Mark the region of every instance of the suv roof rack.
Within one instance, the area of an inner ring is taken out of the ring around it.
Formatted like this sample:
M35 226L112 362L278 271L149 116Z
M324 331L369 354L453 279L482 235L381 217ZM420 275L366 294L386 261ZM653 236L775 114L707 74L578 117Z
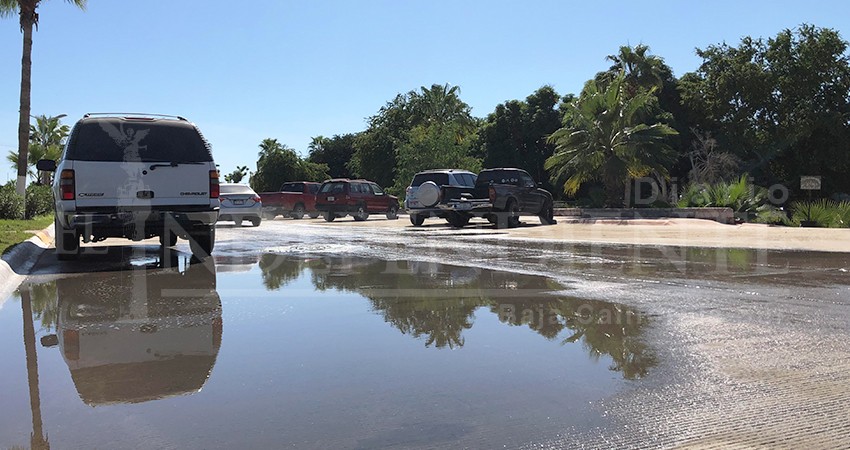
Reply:
M137 118L168 118L175 119L183 121L189 121L187 119L181 116L161 114L149 113L135 113L121 112L109 113L106 112L102 113L87 113L83 115L83 118L86 118L94 116L110 116L114 117Z

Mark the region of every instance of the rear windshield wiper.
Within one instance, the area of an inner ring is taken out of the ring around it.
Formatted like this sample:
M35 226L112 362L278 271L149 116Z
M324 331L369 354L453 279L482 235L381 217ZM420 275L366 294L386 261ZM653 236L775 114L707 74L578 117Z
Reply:
M152 171L159 167L178 167L179 165L183 165L187 164L196 165L203 164L203 162L191 161L173 161L169 163L164 163L152 164L148 169Z

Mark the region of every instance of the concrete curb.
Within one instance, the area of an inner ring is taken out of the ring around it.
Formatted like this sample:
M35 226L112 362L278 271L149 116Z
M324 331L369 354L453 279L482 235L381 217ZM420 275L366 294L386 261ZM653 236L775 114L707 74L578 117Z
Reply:
M26 277L41 254L54 243L53 226L50 226L36 233L36 235L21 243L16 245L0 259L0 302L9 297Z

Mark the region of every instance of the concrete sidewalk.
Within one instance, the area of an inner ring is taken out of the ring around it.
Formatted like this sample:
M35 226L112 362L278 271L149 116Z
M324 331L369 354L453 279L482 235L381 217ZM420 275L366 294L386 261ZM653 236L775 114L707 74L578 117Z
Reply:
M16 245L0 259L0 302L5 301L27 276L38 259L45 250L53 246L54 240L54 235L53 224L36 233L36 235L21 243Z

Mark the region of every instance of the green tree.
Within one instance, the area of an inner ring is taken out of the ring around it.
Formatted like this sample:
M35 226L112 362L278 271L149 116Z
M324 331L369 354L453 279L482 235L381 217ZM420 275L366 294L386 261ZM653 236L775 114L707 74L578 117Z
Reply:
M33 33L33 29L37 28L39 16L36 11L42 0L0 0L0 17L7 17L15 14L19 15L19 22L23 37L22 62L18 138L17 193L21 196L25 196L29 145L31 93L31 81ZM81 9L85 9L87 0L65 0Z
M423 170L438 168L456 168L469 170L477 173L481 168L481 161L471 155L474 135L465 135L461 124L447 123L449 124L418 125L408 132L405 140L398 149L397 154L398 169L395 183L390 190L392 194L403 195L406 187L416 173ZM458 140L458 135L462 135L464 139Z
M549 137L549 141L556 145L555 154L546 160L545 167L551 171L553 183L563 182L564 192L568 195L574 195L583 183L593 180L601 181L605 187L608 205L630 205L630 199L624 196L625 189L633 178L646 176L653 173L661 177L668 177L668 166L674 157L668 139L678 133L667 125L653 121L658 115L658 101L652 90L638 92L632 97L626 95L625 73L621 74L609 83L589 82L579 99L570 105L569 121Z
M847 54L848 44L837 31L803 24L796 30L783 30L774 37L765 40L746 37L735 47L725 44L711 46L696 52L704 60L697 71L683 76L681 82L682 99L694 124L700 131L710 133L717 141L719 147L732 153L741 160L741 170L752 174L759 185L783 184L793 188L792 193L799 196L799 175L822 175L825 193L850 192L850 180L846 175L850 167L850 61Z
M485 167L518 167L526 170L539 181L548 182L548 177L544 168L544 161L553 154L554 145L548 142L546 138L561 127L561 113L558 106L562 100L551 86L543 86L527 97L524 101L512 100L496 106L494 113L490 113L480 129L480 152L483 157Z
M347 166L355 150L356 134L345 134L343 135L335 135L329 138L322 136L318 136L313 138L309 146L309 161L314 163L327 165L330 177L335 178L351 178L352 174Z
M249 168L246 166L238 166L235 170L229 174L224 175L225 181L229 183L240 183L245 176L249 174Z
M259 146L260 150L257 165L257 170L250 179L250 185L256 192L276 191L284 182L295 181L322 181L328 178L328 165L312 163L303 159L292 149L274 139L264 139Z
M367 130L357 136L354 142L355 149L348 167L354 175L373 180L383 186L392 186L398 178L397 173L397 149L407 141L409 131L418 126L444 125L452 124L457 134L456 139L460 142L476 128L476 121L471 115L471 108L459 98L460 88L434 84L429 88L421 87L419 91L411 91L405 94L399 94L380 109L378 113L370 118Z

